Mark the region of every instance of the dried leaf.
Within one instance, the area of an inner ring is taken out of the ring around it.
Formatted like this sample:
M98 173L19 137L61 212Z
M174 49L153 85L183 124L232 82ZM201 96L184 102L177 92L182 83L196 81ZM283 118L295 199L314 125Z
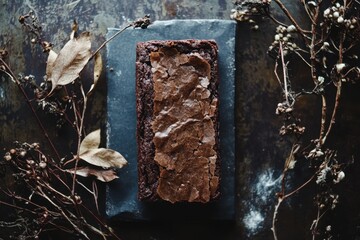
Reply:
M90 149L82 153L81 153L79 157L90 164L104 168L113 168L111 167L122 168L125 164L126 166L127 162L125 158L118 152L111 149L101 148L97 148L99 149Z
M103 63L102 58L100 52L97 52L94 57L94 62L95 60L94 67L94 81L92 85L91 86L90 90L88 92L89 95L93 90L97 83L101 74L103 66Z
M294 168L297 161L296 162L295 154L299 151L300 147L298 144L294 144L292 147L291 151L288 157L285 162L285 170L292 169Z
M69 40L61 50L58 55L54 62L53 67L48 76L52 83L52 92L58 85L66 85L72 82L77 78L78 78L79 74L87 63L92 55L91 50L90 32L82 32L78 38L74 38Z
M101 136L100 135L100 129L97 129L86 136L81 143L80 147L79 152L80 155L85 152L91 149L96 149L99 147L100 143Z
M102 148L98 148L100 144L100 129L99 129L92 132L85 137L81 143L79 151L79 157L83 160L90 164L104 168L113 168L111 167L121 168L128 163L126 160L121 154L116 151L110 149Z
M113 180L118 178L118 177L115 171L112 169L103 170L99 169L95 169L87 167L81 167L83 168L78 168L76 171L76 175L78 175L84 177L94 176L99 180L103 182L109 182ZM76 169L70 169L65 171L74 174L75 170Z
M58 54L51 49L50 48L49 53L47 60L46 73L47 77L49 77L53 69L54 63L58 55Z

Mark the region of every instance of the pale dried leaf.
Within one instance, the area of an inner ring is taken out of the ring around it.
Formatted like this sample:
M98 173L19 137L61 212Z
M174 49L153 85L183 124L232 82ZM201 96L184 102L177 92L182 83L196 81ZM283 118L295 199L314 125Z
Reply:
M288 159L288 164L287 162L288 166L287 164L287 169L293 169L294 168L297 161L296 160L293 156L292 157Z
M297 144L294 144L288 157L285 162L285 170L292 169L294 168L297 161L295 155L298 151L300 148L301 147Z
M84 177L94 176L99 180L103 182L109 182L113 180L118 178L118 177L115 171L112 169L103 170L99 169L95 169L87 167L81 167L83 168L78 168L76 171L76 175L78 175ZM66 170L66 171L73 174L75 173L75 169L70 169Z
M100 52L97 52L94 57L94 62L95 60L94 67L94 81L88 93L89 95L92 92L98 81L102 71L103 65L102 57L101 56Z
M125 164L126 166L127 162L125 158L118 152L111 149L99 148L97 149L90 149L80 154L80 158L85 161L93 165L98 166L104 168L111 168L113 167L118 168L122 168Z
M49 77L53 69L54 63L58 55L56 52L51 49L50 48L49 53L47 60L46 73L47 77Z
M85 152L91 149L96 149L99 147L101 139L101 136L100 129L98 129L88 134L83 140L80 145L79 153L80 155Z
M72 82L79 77L79 74L83 69L89 60L92 55L91 50L90 32L84 32L77 38L70 39L60 51L53 65L52 71L50 72L48 76L52 83L52 92L58 85L66 85Z

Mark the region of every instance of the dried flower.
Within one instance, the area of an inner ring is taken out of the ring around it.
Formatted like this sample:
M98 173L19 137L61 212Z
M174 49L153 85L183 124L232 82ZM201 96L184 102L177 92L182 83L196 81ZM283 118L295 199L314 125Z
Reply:
M336 179L335 179L332 181L336 184L343 180L345 177L345 173L342 171L341 171L337 173L337 175Z

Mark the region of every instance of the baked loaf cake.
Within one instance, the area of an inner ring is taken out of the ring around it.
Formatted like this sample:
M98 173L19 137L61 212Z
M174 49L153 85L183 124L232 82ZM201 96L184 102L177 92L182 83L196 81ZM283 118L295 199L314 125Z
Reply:
M219 195L219 178L220 162L218 148L218 69L217 54L218 50L215 41L203 40L171 40L167 41L155 41L141 42L137 44L136 69L137 127L138 159L138 200L154 201L163 200L173 203L178 202L208 202L215 198Z

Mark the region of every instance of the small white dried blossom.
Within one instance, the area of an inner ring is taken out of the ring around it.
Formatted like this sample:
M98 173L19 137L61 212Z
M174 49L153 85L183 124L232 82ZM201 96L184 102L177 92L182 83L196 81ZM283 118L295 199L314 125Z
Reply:
M332 202L331 209L335 209L336 206L339 202L339 195L330 195L330 197L334 200Z
M342 23L344 22L344 18L341 16L337 18L337 22L341 24Z
M337 65L335 66L338 73L339 73L343 70L346 65L345 63L337 63L339 64L335 64Z
M324 77L320 76L318 76L317 81L318 79L318 83L319 85L323 84L323 83L325 79Z
M318 173L316 181L317 184L324 184L326 183L326 179L327 175L331 170L331 168L327 166L325 167Z
M325 11L324 9L324 17L328 17L331 11L328 7Z
M324 154L320 148L313 148L315 149L311 150L307 156L307 158L318 158L324 155Z
M286 31L290 33L296 31L296 27L293 25L289 25L286 30L288 30Z
M337 178L332 181L336 184L343 180L345 177L345 173L342 171L341 171L337 173Z
M316 7L317 5L315 1L310 1L306 3L310 6Z

